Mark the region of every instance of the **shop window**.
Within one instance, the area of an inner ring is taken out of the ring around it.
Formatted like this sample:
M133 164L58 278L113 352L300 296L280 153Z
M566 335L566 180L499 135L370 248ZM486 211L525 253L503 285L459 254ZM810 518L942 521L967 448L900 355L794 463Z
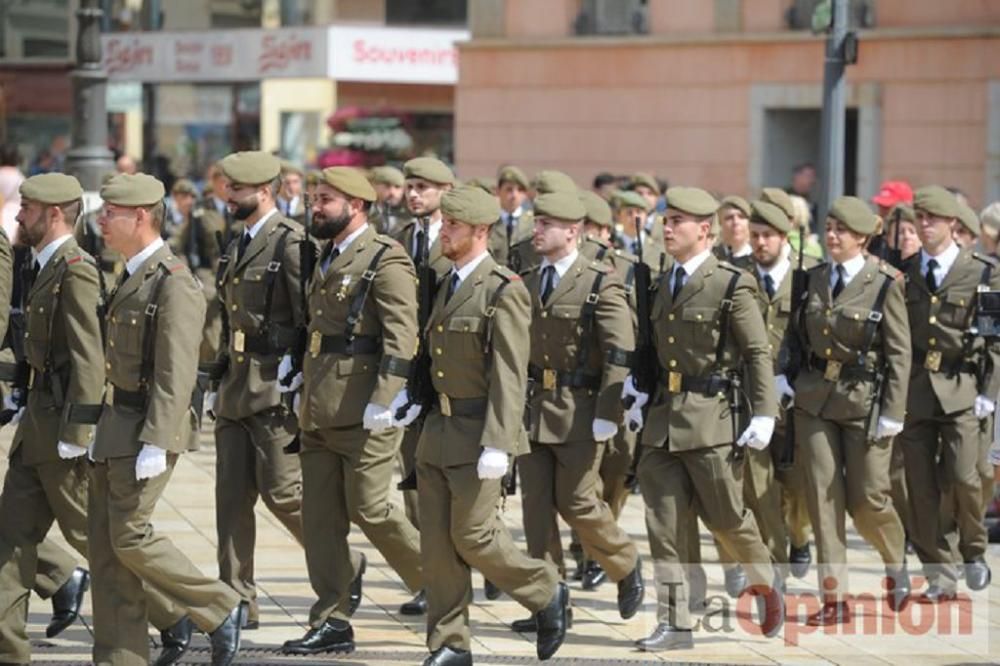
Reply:
M582 0L579 12L574 23L574 32L578 35L611 35L644 34L648 33L647 0Z
M817 6L826 0L793 0L785 13L786 25L792 30L809 30L812 26L812 16ZM875 28L875 13L873 0L849 0L849 28Z
M386 24L391 25L412 25L419 24L442 25L467 25L468 0L386 0Z
M75 26L75 20L71 21L69 0L5 0L0 0L0 58L19 59L44 58L69 58L69 39L71 24Z

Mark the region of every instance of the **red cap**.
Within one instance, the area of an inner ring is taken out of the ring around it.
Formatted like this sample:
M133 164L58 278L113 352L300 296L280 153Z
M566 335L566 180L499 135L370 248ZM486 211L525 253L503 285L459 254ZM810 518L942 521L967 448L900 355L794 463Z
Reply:
M877 205L890 208L900 203L912 203L913 199L913 192L911 186L904 181L887 181L882 184L878 193L873 197L872 201Z

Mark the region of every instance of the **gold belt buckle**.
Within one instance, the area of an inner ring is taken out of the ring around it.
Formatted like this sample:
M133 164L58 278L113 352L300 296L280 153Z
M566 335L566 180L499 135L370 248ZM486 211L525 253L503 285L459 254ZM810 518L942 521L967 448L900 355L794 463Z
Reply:
M106 386L105 403L114 405L114 385L109 382Z
M34 387L35 377L36 375L34 367L30 367L29 370L28 388L31 389Z
M936 372L940 370L942 359L942 352L938 351L928 351L924 363L924 368L932 372Z
M668 374L668 391L671 393L680 393L682 390L682 385L683 375L678 372L670 371Z
M547 368L543 370L543 375L542 382L543 390L555 390L557 386L557 372L553 369Z
M322 339L322 335L318 330L311 332L309 343L309 352L312 357L315 358L321 353Z
M236 330L233 334L233 347L236 352L245 352L245 333L240 330Z
M824 374L824 379L831 382L839 381L843 365L842 362L828 360Z
M445 416L451 416L452 414L450 399L447 395L443 394L439 394L439 401L440 413Z

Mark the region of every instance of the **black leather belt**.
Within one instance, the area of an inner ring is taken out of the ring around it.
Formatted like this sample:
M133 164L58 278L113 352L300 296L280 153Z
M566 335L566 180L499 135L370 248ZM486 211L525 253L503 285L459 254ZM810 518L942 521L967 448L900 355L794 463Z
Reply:
M876 372L854 363L846 363L835 361L831 359L825 359L812 355L810 361L811 367L824 373L824 378L830 381L844 380L855 381L874 381L876 377Z
M308 352L314 357L323 354L332 353L346 355L378 354L381 349L381 339L373 336L355 336L350 342L343 335L324 335L314 330L308 338Z
M978 374L978 368L976 364L961 357L953 358L945 358L941 352L931 351L915 348L913 352L913 361L914 365L922 367L930 372L939 372L954 376L959 373Z
M553 390L557 388L566 387L577 389L590 389L595 390L601 388L602 377L588 374L581 371L559 371L552 369L544 368L531 364L528 370L529 377L536 382L540 382L543 390Z
M145 409L147 396L145 392L141 391L127 391L109 383L107 394L106 402L113 405L134 409L141 410Z
M0 381L9 382L17 385L26 386L30 375L30 365L25 361L20 362L0 362Z
M265 334L250 335L240 330L235 330L230 337L231 346L234 351L242 353L249 353L267 355L277 355L285 353L288 349L295 345L298 340L298 330L282 328Z
M488 398L471 398L463 399L451 398L444 394L438 394L438 411L445 416L476 417L485 417L488 406Z
M664 372L666 379L668 393L675 393L692 392L702 394L706 396L713 396L729 391L732 387L732 380L722 375L714 374L706 376L691 376L672 371Z

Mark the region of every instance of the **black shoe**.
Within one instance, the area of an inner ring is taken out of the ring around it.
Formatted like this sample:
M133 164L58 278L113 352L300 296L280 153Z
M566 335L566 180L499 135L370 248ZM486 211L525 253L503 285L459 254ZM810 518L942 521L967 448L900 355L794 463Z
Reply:
M84 569L77 567L66 582L54 593L51 599L53 615L46 629L46 637L52 638L58 635L74 622L79 616L80 609L86 592L89 587L90 579L89 573Z
M328 619L319 627L309 629L301 639L285 641L281 649L284 654L306 655L331 652L338 653L349 653L355 651L353 629L348 622L336 619Z
M367 562L365 554L361 554L361 559L359 569L355 578L353 579L349 589L349 604L347 612L348 616L353 616L356 612L360 605L362 600L363 576L366 570Z
M982 557L964 564L966 586L971 590L978 591L986 588L991 583L991 571L989 567Z
M402 604L399 610L400 614L413 616L426 614L427 610L427 604L425 590L420 590L411 600Z
M162 648L153 666L171 666L178 663L189 647L194 628L194 624L189 616L184 616L176 624L160 632Z
M511 625L511 629L515 632L520 633L533 633L537 631L537 623L536 618L533 614L531 617L519 620L515 620ZM571 606L567 612L567 628L572 628L573 624L573 610Z
M851 620L851 616L849 606L845 602L842 601L838 602L825 602L820 610L807 618L806 625L815 627L822 626L830 626L838 624L849 624Z
M626 620L632 618L637 612L642 604L644 596L644 584L642 574L641 558L637 558L635 567L627 576L618 582L618 594L617 599L620 616Z
M955 591L948 592L936 584L932 584L919 596L918 601L921 603L935 604L948 602L956 599L957 595Z
M736 599L745 591L748 586L748 579L746 574L741 565L736 564L724 570L724 584L726 592L731 598Z
M636 647L641 651L652 652L693 648L693 636L691 630L676 629L666 624L660 623L650 636L635 642Z
M886 570L887 586L887 599L890 609L898 613L905 607L910 600L911 592L911 584L909 574L905 562L901 569L897 571Z
M607 579L607 574L598 562L590 561L587 564L582 576L582 589L588 591L593 591L600 587Z
M761 621L760 627L763 634L767 637L773 637L778 634L785 621L785 610L784 597L781 586L776 585L757 597L758 608Z
M564 582L559 582L555 594L549 604L535 614L537 627L536 650L538 659L543 661L550 658L556 653L563 643L568 626L569 590Z
M473 662L471 652L464 650L444 646L431 653L423 662L423 666L472 666Z
M789 552L789 559L790 571L793 576L799 579L803 579L808 573L809 567L812 562L812 556L808 541L805 545L798 547L794 545L790 545Z
M220 626L209 634L211 649L211 666L229 666L234 660L240 648L241 629L243 622L243 607L242 602L234 608Z
M486 599L491 600L498 600L502 595L502 591L497 586L487 579L484 579L484 594Z
M701 611L705 609L707 605L707 578L704 569L701 565L693 565L689 570L688 579L688 603L689 611L694 612Z

